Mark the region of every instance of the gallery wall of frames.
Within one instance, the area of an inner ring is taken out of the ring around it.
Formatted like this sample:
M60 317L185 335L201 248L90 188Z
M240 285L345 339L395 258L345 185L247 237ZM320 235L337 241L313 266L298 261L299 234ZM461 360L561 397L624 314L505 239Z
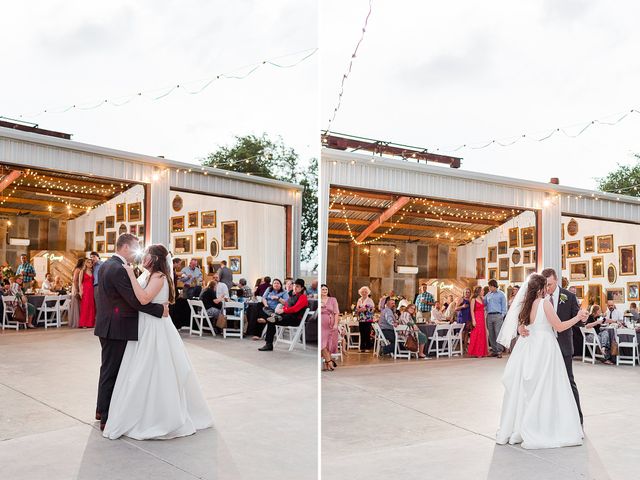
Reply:
M131 233L137 236L142 240L145 234L144 213L145 202L144 189L143 185L137 185L73 220L68 221L67 232L67 249L87 252L96 251L102 255L113 254L117 237L123 233Z
M226 260L234 275L234 282L243 277L251 284L258 278L266 275L282 278L285 272L286 242L285 211L283 207L239 200L183 192L171 191L170 221L171 237L171 250L175 257L183 259L185 264L194 257L207 275L218 269L221 261Z
M604 304L610 298L622 308L628 308L629 302L640 302L640 277L637 264L637 243L640 236L640 226L606 221L562 216L562 273L564 285L576 286L576 293L579 299L587 297L590 303ZM536 237L534 212L525 212L472 243L458 248L458 277L476 278L478 285L486 285L489 279L496 278L501 289L506 291L509 285L519 284L536 268L535 247Z

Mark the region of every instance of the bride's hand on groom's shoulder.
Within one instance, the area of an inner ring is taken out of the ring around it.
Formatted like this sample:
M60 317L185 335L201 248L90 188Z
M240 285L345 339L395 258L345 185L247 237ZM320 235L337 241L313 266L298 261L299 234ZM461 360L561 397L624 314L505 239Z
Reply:
M128 264L123 264L123 268L129 273L134 273L134 270L132 265Z

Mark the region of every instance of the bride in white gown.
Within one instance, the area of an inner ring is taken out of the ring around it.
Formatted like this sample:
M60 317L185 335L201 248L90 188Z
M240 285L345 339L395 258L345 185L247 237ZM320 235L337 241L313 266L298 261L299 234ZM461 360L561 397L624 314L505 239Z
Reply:
M109 415L103 434L105 438L116 439L123 435L139 440L150 439L167 439L190 435L201 429L211 427L213 423L212 416L203 394L181 338L169 317L158 318L139 312L139 341L128 341L116 381L109 409ZM163 245L150 245L145 253L143 265L146 270L140 278L136 279L130 266L125 266L131 278L136 296L141 303L162 303L174 300L170 254Z
M558 317L549 299L545 297L546 280L542 275L532 274L519 291L509 311L497 340L507 348L515 336L519 322L527 325L530 335L518 339L506 365L502 380L505 390L499 428L496 439L497 444L521 444L524 449L538 449L582 445L583 435L578 410L571 388L556 334L572 327L576 323L587 318L587 313L582 309L574 319L562 322Z

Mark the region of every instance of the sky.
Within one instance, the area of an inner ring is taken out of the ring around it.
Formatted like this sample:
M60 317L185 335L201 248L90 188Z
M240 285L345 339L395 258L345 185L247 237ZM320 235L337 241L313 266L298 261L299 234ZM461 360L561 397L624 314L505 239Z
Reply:
M547 182L557 176L561 184L589 189L597 187L597 180L621 164L635 164L633 153L640 153L640 114L633 113L616 126L591 126L577 139L558 134L543 142L523 140L510 147L452 150L463 144L479 146L500 138L504 144L524 134L541 139L555 128L570 126L566 132L574 135L593 119L613 121L632 108L640 109L640 64L637 60L640 49L640 29L636 26L640 13L640 3L628 0L612 3L601 0L538 0L525 2L460 0L455 2L404 0L386 1L374 0L368 27L346 84L342 104L331 130L338 132L423 147L435 152L463 157L462 169ZM320 5L321 75L321 129L325 129L336 104L340 82L360 34L370 1L366 0L323 0Z
M17 117L36 122L43 128L71 133L76 141L195 163L219 146L231 144L236 135L266 133L273 138L281 136L286 145L295 148L305 161L318 153L318 53L294 68L285 69L263 66L245 80L219 80L199 94L190 96L179 89L165 98L153 102L148 94L118 108L108 105L92 110L74 109L65 113L34 114L45 109L58 111L69 105L89 105L139 92L153 92L158 97L172 86L199 80L188 87L194 91L216 75L265 60L318 47L317 5L315 0L237 0L233 2L214 0L75 1L7 2L0 17L0 55L2 59L0 82L0 116ZM283 64L291 64L305 55L300 54L280 59Z

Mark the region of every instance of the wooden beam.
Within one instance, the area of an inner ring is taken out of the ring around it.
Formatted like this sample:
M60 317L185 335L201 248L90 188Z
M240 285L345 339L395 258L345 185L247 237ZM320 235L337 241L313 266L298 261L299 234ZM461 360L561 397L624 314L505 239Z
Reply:
M18 170L13 170L5 176L0 182L0 192L4 191L4 190L23 174L23 172Z
M414 236L394 234L386 234L383 239L379 240L382 241L385 239L391 239L413 241L423 241L435 244L457 245L463 242L463 240L459 240L449 241L442 239L436 239L432 237L418 236ZM350 236L350 232L347 230L339 230L331 229L327 231L329 235L346 236Z
M39 180L49 182L56 183L60 181L65 184L84 186L91 188L103 188L100 186L104 184L104 188L115 187L116 193L118 193L122 189L126 189L128 183L124 181L121 182L109 180L103 180L103 179L84 176L75 178L69 178L54 176L50 176L44 175L38 172L38 176L34 183ZM120 187L121 183L125 185L125 187Z
M43 193L61 197L72 197L93 200L104 202L110 199L112 197L93 194L78 192L68 192L63 190L39 188L21 185L18 191L23 191L37 193Z
M0 199L5 203L9 203L31 205L40 205L47 206L51 205L54 207L58 206L66 208L68 204L55 200L51 200L53 201L34 199L17 197L13 196L11 197L0 197ZM73 207L72 205L72 209L80 209L80 207ZM84 206L83 210L87 210Z
M405 206L411 199L410 197L404 196L396 200L372 222L360 233L356 239L356 242L362 242L372 233L381 226L384 222L390 218Z
M42 217L51 218L49 217L60 218L67 218L67 215L59 212L57 213L51 213L53 212L35 210L0 207L0 212L2 213L23 214L27 214Z
M353 274L354 260L355 250L354 243L351 243L349 253L349 265L348 284L348 288L347 297L349 304L349 306L352 301L353 289Z
M422 231L442 231L448 228L443 226L422 225L399 223L395 224L391 222L387 222L379 226L379 228L386 228L393 227L399 229L410 229ZM339 223L346 224L347 222L351 225L369 225L371 222L367 220L353 219L346 219L342 217L334 217L329 219L329 223ZM479 230L472 230L478 234L484 234L485 232L484 228Z
M345 190L345 193L338 192L338 188L333 188L329 191L331 195L342 196L358 196L367 198L391 201L396 200L397 196L390 194L386 194L374 192L367 191Z
M429 214L409 212L402 212L405 217L429 219L431 220L456 223L465 224L495 226L499 226L506 222L496 220L474 219L464 219L453 216ZM380 214L384 210L378 207L359 206L355 205L344 206L347 211L355 211ZM330 211L342 212L342 209L335 206Z

